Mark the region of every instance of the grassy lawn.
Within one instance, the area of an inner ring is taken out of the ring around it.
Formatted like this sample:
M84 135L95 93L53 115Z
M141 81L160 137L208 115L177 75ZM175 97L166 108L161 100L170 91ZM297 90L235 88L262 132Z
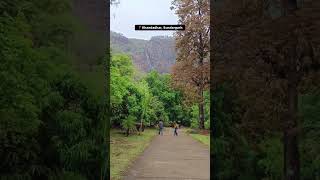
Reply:
M145 131L139 135L135 134L128 137L127 137L118 130L111 130L110 133L110 140L111 138L110 145L110 168L111 180L120 180L123 174L134 160L140 155L149 144L154 136L157 135L157 131L154 129L145 129Z
M190 136L204 144L208 146L210 146L210 136L208 135L194 134L190 134Z
M187 134L188 134L193 138L204 144L208 146L210 146L210 133L206 134L208 133L199 133L198 131L190 129L188 129L186 130Z

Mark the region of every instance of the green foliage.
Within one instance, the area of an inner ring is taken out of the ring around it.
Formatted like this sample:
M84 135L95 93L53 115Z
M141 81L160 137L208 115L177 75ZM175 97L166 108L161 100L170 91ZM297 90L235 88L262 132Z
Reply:
M190 127L194 129L198 129L199 127L199 108L198 104L193 104L190 109L191 123ZM205 118L205 129L210 129L210 93L206 91L204 93L205 109L204 107L205 114L204 112Z
M136 118L133 116L129 115L126 119L122 121L122 127L127 130L131 131L135 129L135 124Z
M182 92L176 90L171 87L171 76L168 74L161 74L156 71L152 71L142 76L139 73L133 66L132 60L127 54L112 54L111 67L111 106L113 115L111 119L111 124L116 127L121 127L122 122L126 120L128 116L134 116L136 122L143 122L147 125L152 126L156 124L159 120L163 121L165 126L168 126L175 121L185 126L194 126L199 117L198 112L198 105L191 106L184 103L184 98ZM205 92L205 112L206 128L210 129L210 111L209 92Z
M171 121L181 121L179 122L190 121L187 116L189 111L185 112L186 107L182 104L183 100L182 94L178 91L173 90L170 86L170 75L162 75L155 71L152 71L144 76L140 76L133 66L131 58L129 56L122 54L113 54L111 62L111 104L113 115L111 120L112 126L121 126L122 122L127 120L128 116L135 116L135 122L143 122L147 125L151 126L156 124L159 119L163 121L165 125L169 125Z
M206 120L208 121L205 121L205 129L210 129L210 120Z
M213 108L214 119L213 120L215 126L213 130L214 137L214 141L210 142L212 143L214 148L212 153L215 160L216 165L214 171L215 172L213 176L218 179L256 179L256 166L256 153L251 148L249 143L247 139L241 135L237 128L238 123L235 121L237 117L232 113L236 111L236 105L234 101L237 98L232 94L232 89L229 85L225 84L217 87L213 92L212 96Z
M129 108L127 102L124 102L129 100L128 97L130 92L129 89L134 86L132 74L133 76L133 67L131 59L128 56L120 54L114 54L116 55L112 55L110 71L111 72L110 85L111 96L110 99L112 111L113 114L117 114L117 116L112 116L111 121L112 125L113 124L121 125L121 120L125 118L129 115ZM134 98L131 98L131 101L134 101Z
M199 127L199 123L198 119L193 119L192 118L190 127L193 129L198 129Z
M6 0L0 2L0 83L0 143L0 168L0 179L100 179L102 172L101 168L105 163L105 140L106 133L104 128L106 120L105 110L107 105L105 100L91 92L78 77L78 73L74 72L70 63L72 55L68 44L76 31L73 24L70 1L64 0L26 1L10 1Z
M268 179L280 179L282 178L283 162L283 157L282 159L283 151L283 147L282 142L281 142L279 137L274 137L276 138L271 138L267 139L260 144L261 154L262 156L258 162L258 164L264 171L264 172L268 177Z
M214 115L214 139L211 143L214 147L212 153L215 160L214 175L217 179L261 179L280 180L283 176L283 147L282 136L280 132L271 134L265 134L260 138L255 139L244 132L241 126L241 109L237 103L237 97L233 90L232 86L225 84L216 88L212 96ZM319 153L320 151L319 140L320 135L318 130L320 126L319 112L320 106L320 98L319 93L315 92L299 96L299 114L302 130L299 137L299 149L301 156L301 179L316 179L320 177L319 170Z
M319 179L320 177L319 168L320 170L320 144L319 146L320 138L320 134L319 130L320 126L320 92L315 92L313 93L307 94L300 96L299 101L299 111L302 123L303 130L302 135L300 139L301 165L302 166L301 171L302 176L305 179Z
M210 93L209 91L205 91L204 94L205 108L204 107L205 111L205 129L210 129Z
M190 127L194 129L198 129L199 127L199 116L198 118L199 114L199 107L197 105L193 105L191 108L191 117L192 117L191 121L191 125Z
M157 98L157 100L161 102L159 106L161 107L158 111L158 117L162 118L165 124L175 121L180 122L185 125L189 125L190 124L190 120L188 116L188 112L187 108L183 103L183 96L181 92L173 89L172 88L170 84L171 82L171 78L169 74L160 75L157 71L150 71L145 78L146 82L147 82L150 89L151 94Z
M118 54L112 56L110 71L111 71L111 78L110 82L111 92L111 103L115 106L121 103L122 100L124 96L128 94L128 89L132 84L132 80L133 66L131 61L129 57L124 55Z

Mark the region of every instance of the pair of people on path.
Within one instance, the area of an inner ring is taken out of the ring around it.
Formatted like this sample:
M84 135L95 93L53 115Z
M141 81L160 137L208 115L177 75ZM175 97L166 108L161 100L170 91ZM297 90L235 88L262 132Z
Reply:
M163 130L164 126L162 121L160 120L158 125L159 127L159 135L163 135ZM178 136L178 132L177 131L179 127L177 123L175 121L173 126L174 130L174 136Z

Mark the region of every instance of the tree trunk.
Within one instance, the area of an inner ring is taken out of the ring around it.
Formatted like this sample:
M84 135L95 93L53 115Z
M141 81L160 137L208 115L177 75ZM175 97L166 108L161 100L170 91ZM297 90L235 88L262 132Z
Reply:
M299 180L300 178L300 163L299 159L298 142L298 135L297 131L298 127L297 118L297 106L298 94L296 85L295 85L290 84L288 88L288 118L284 131L284 170L285 180Z
M300 180L300 162L299 158L298 139L298 92L299 76L296 68L297 66L297 62L295 58L296 56L295 50L293 47L293 56L291 56L290 65L288 75L288 97L287 102L288 112L287 119L284 125L284 148L284 174L285 180Z
M199 129L205 129L204 124L204 118L205 120L204 115L205 115L204 108L204 101L203 92L203 88L200 88L200 95L199 110Z
M143 132L143 119L141 117L140 128L141 132Z
M297 68L297 59L296 45L298 44L293 44L290 48L288 56L290 59L289 63L288 76L288 93L287 102L288 112L283 131L284 161L284 180L300 180L300 164L298 144L298 87L300 79L299 75L299 71ZM283 9L285 11L284 15L291 13L297 9L297 0L283 0L284 4Z
M291 136L289 132L285 132L284 137L285 135L284 147L285 145L285 180L299 180L300 178L300 167L299 154L298 149L297 136Z

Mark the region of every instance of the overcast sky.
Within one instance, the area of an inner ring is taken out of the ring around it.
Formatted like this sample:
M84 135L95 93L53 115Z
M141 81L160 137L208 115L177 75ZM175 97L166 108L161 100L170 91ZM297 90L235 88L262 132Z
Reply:
M144 39L149 40L152 36L163 35L172 35L174 31L134 31L134 24L177 24L177 17L174 13L174 10L170 10L172 0L121 0L119 5L115 6L111 6L110 13L111 22L110 27L111 31L114 31L122 34L129 38L133 38Z

